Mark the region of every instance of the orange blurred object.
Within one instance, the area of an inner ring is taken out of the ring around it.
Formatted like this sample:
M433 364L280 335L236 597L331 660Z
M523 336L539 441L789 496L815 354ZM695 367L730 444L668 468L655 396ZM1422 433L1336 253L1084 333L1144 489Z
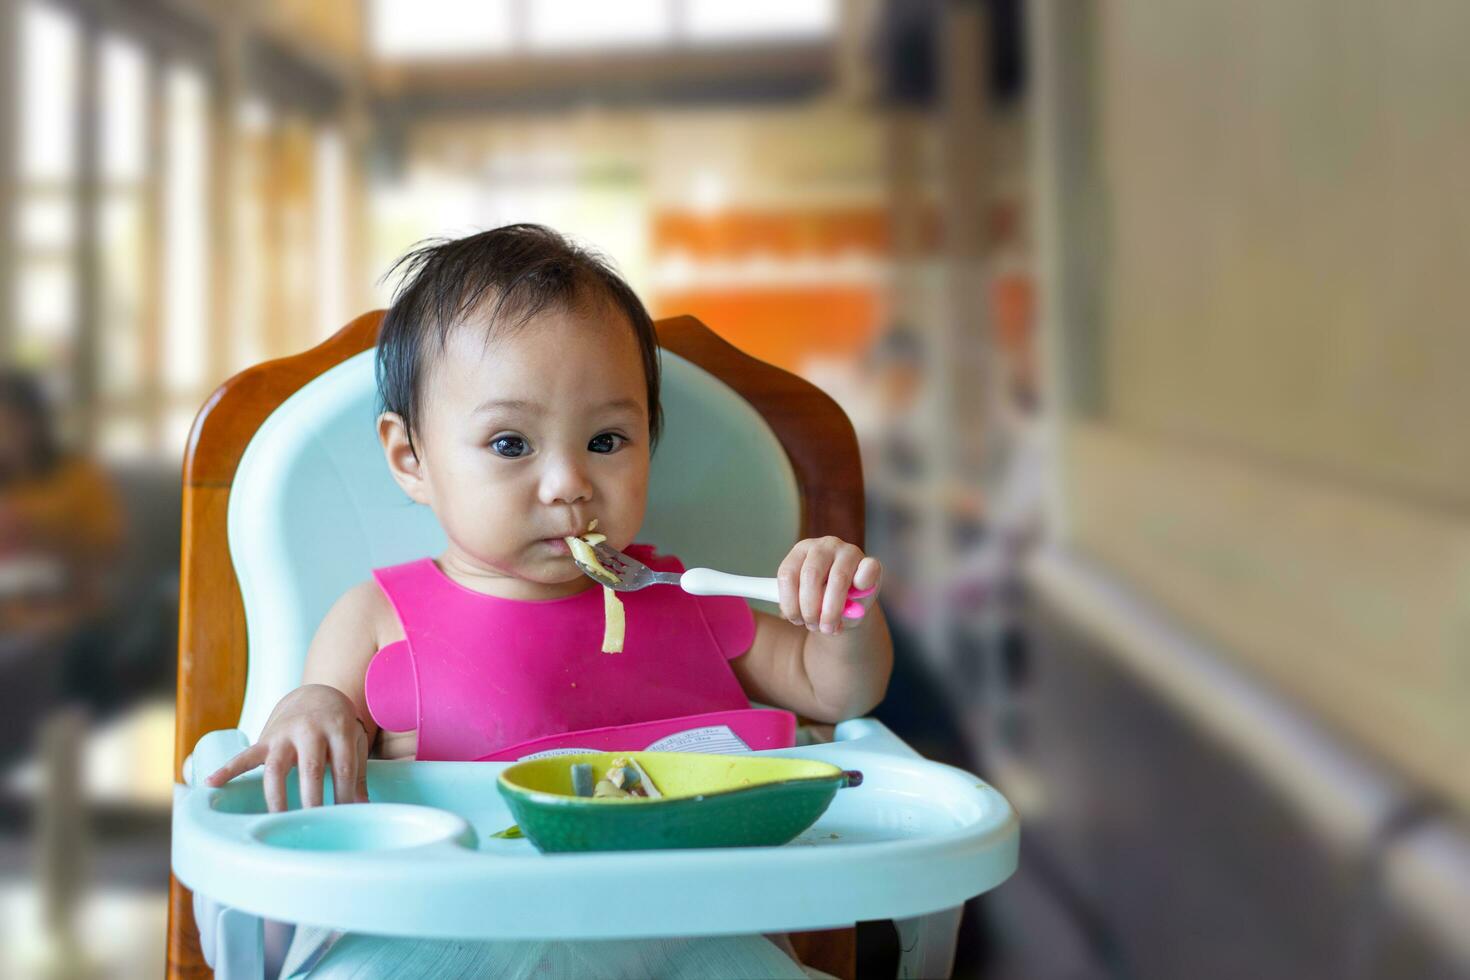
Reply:
M882 316L882 297L876 290L864 287L805 287L659 293L655 299L654 317L687 314L697 317L731 343L755 357L796 373L812 357L843 356L857 358L870 345Z
M655 262L681 262L688 274L689 283L670 283L652 292L651 304L655 317L690 313L749 354L797 373L810 358L857 358L868 347L884 317L885 295L881 276L864 272L865 262L876 269L890 254L889 217L883 209L867 205L823 208L731 209L712 214L666 210L653 218L652 243ZM779 262L771 279L745 278L742 268Z
M871 207L768 210L731 210L709 215L680 211L665 211L653 217L652 244L655 253L685 252L698 259L728 257L763 252L786 256L815 254L830 255L849 250L882 255L889 251L889 217L883 210Z

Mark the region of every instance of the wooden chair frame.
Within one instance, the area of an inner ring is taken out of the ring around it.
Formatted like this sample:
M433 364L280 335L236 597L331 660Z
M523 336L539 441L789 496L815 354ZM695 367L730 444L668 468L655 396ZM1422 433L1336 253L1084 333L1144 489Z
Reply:
M359 317L320 345L298 355L257 365L228 380L206 401L193 426L184 457L175 779L182 782L182 762L203 733L237 725L243 702L247 668L247 639L243 603L228 549L226 522L229 494L241 456L261 423L289 396L328 369L375 344L383 310ZM801 536L833 535L862 545L864 530L863 483L855 434L845 414L829 397L808 382L738 351L693 317L661 319L656 326L661 347L683 357L717 377L746 399L769 424L791 460L801 496ZM190 892L170 875L167 966L169 978L204 978L212 975L200 951ZM855 976L854 929L795 934L793 940L803 961L845 979Z

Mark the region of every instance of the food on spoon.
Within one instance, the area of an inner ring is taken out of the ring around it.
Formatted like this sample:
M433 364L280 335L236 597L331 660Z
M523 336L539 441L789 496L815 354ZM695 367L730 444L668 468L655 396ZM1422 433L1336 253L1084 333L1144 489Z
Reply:
M618 576L606 568L599 560L592 546L606 540L606 536L595 532L597 521L593 519L586 533L580 536L567 536L565 540L575 560L594 577L603 581L605 626L601 650L605 653L619 653L623 651L626 629L624 609L614 590L607 583L619 583Z
M606 539L604 535L589 533L580 537L572 536L564 538L575 560L596 578L608 583L617 583L620 578L602 564L592 546Z

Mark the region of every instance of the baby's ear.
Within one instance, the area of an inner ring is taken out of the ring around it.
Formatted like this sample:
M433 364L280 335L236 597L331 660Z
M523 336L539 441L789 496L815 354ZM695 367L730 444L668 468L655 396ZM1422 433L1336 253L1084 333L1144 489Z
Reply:
M395 481L411 499L420 504L428 504L428 490L422 465L409 437L408 429L402 417L395 413L385 412L378 417L377 424L378 436L384 451L386 462Z

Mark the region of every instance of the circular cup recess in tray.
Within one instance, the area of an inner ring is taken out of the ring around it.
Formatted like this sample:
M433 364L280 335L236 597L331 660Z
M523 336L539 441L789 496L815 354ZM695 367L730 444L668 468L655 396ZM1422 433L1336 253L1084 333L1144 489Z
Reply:
M441 809L407 804L374 804L320 806L273 815L262 819L251 830L252 837L266 845L296 850L326 852L356 852L406 849L454 840L466 846L474 846L474 832L461 817Z

